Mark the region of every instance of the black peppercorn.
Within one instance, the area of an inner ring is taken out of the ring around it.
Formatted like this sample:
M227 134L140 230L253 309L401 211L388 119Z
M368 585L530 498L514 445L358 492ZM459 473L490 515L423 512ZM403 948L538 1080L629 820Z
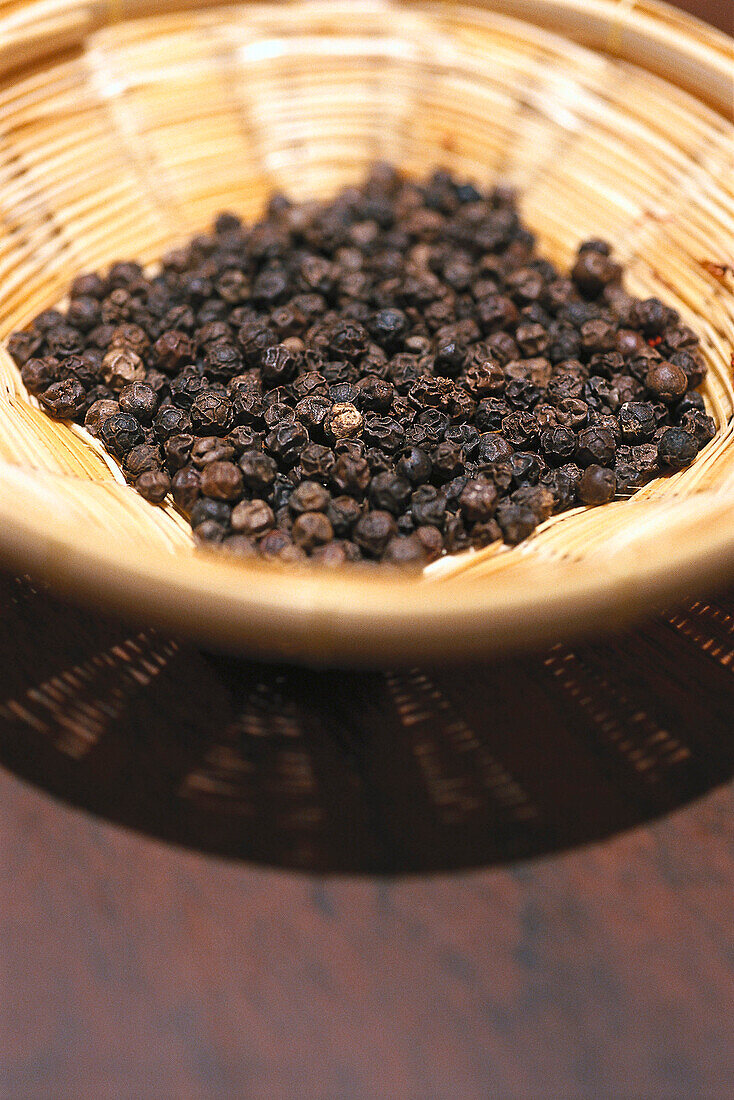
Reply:
M229 553L241 558L254 558L258 556L258 548L252 539L242 534L234 534L225 536L220 546Z
M587 466L591 464L596 464L607 467L613 467L616 453L616 446L613 434L607 428L592 426L580 431L578 438L578 448L576 454L576 460L580 466Z
M410 447L403 452L395 467L398 473L412 484L417 485L422 484L430 480L432 471L432 464L429 455L419 447Z
M570 428L558 427L544 430L540 436L540 446L543 454L549 464L559 466L565 464L575 455L578 443L576 435Z
M51 416L57 419L74 419L84 409L86 401L86 394L84 388L78 380L70 378L52 384L40 394L40 402L45 411Z
M295 406L294 417L302 423L311 434L318 432L324 425L327 417L332 407L331 401L326 397L316 394L312 394L300 400Z
M493 516L498 501L498 493L493 481L485 477L480 477L466 482L459 498L459 504L463 516L467 521L484 523Z
M145 368L139 355L133 351L123 348L117 348L108 352L102 362L102 379L113 390L119 392L132 383L145 381Z
M321 512L304 512L295 519L292 530L293 541L305 551L310 552L318 546L322 546L332 541L334 533L332 526L326 515Z
M618 278L620 269L605 253L589 248L582 248L571 273L574 283L583 294L590 298L597 297L605 288L611 282Z
M233 508L231 516L231 527L236 533L245 535L252 538L258 538L274 527L275 523L275 516L270 506L263 499L255 499L248 501L242 501Z
M123 458L126 453L142 439L142 427L134 417L126 413L120 412L102 421L100 426L99 435L102 441L109 451L117 458Z
M330 499L326 512L336 535L340 537L348 537L362 513L362 509L357 501L351 496L341 496Z
M120 411L120 407L117 401L110 399L101 399L94 402L88 409L84 418L84 425L93 437L99 436L102 422Z
M214 462L231 462L235 456L233 447L224 439L214 436L197 438L192 444L190 454L191 460L196 467L200 469Z
M420 567L425 564L428 556L425 546L417 536L409 535L404 537L396 536L390 539L385 548L382 555L382 562L394 565Z
M514 491L511 498L513 503L529 508L534 514L538 523L542 523L550 517L555 507L555 496L545 485L525 485Z
M131 414L143 424L151 424L159 405L159 401L156 392L145 382L137 381L121 390L118 398L120 407L123 411Z
M363 458L346 454L338 455L331 477L332 483L339 494L359 497L365 492L370 480L370 468L368 462Z
M226 524L217 522L216 520L205 520L198 524L193 526L194 534L196 541L202 543L222 543L227 534L227 528Z
M700 449L710 442L716 434L716 425L713 418L698 410L690 410L680 417L679 426L693 435Z
M185 466L174 474L171 481L171 489L174 501L183 512L190 513L195 503L200 498L200 476L198 471L189 466Z
M170 473L174 473L185 466L190 461L191 451L196 438L192 435L187 433L181 433L166 440L163 446L166 464Z
M327 483L332 475L336 461L335 453L329 448L317 443L309 443L303 449L300 456L300 467L306 479L317 480Z
M39 397L50 385L59 380L59 360L53 357L29 358L21 367L21 377L29 393Z
M146 443L140 443L131 448L126 454L123 461L124 470L133 480L143 472L161 469L161 456L159 447Z
M389 470L376 475L370 483L368 497L371 504L374 508L384 510L398 516L403 512L411 496L412 491L410 482L405 478Z
M692 463L698 452L699 446L695 436L691 433L682 428L670 427L663 432L658 444L658 458L661 465L669 467L675 470L683 469Z
M287 468L295 465L299 458L300 453L310 440L305 428L298 422L286 422L278 425L266 436L265 445L268 452L280 463Z
M209 389L198 395L191 406L190 413L192 427L195 433L207 435L226 435L233 423L233 409L232 404L224 394Z
M446 500L444 495L433 486L423 485L414 491L411 498L411 513L416 526L435 526L440 528L444 526L446 511Z
M626 402L621 406L619 412L619 426L621 437L625 442L634 443L640 443L651 439L656 428L655 416L653 406L647 402Z
M306 480L300 483L294 490L289 499L288 505L291 511L295 515L311 512L326 512L331 498L328 490L318 482Z
M159 504L163 502L171 489L171 482L169 476L163 471L159 469L150 469L140 474L135 481L135 486L140 495L150 503Z
M243 486L243 478L240 468L232 462L224 461L217 461L207 464L202 471L200 481L200 490L203 495L217 500L230 501L238 500L242 496Z
M369 556L379 558L390 540L397 535L397 528L394 517L388 512L383 510L374 510L364 514L355 525L353 532L354 540L361 550Z
M604 504L613 499L616 491L616 477L614 471L593 463L586 468L579 482L577 490L579 499L586 505L597 505Z
M666 403L671 403L682 397L688 387L688 381L684 370L672 362L660 361L651 365L645 378L645 385L652 396Z
M502 531L505 541L514 546L528 537L535 530L538 520L532 509L525 505L515 503L508 499L503 499L498 505L496 515L497 521Z

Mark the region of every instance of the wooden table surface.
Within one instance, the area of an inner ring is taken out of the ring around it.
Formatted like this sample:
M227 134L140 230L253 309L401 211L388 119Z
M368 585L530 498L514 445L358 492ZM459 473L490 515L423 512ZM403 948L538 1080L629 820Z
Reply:
M627 639L582 651L563 650L500 670L465 670L457 684L423 676L380 682L320 676L312 692L326 699L311 706L308 676L275 669L256 679L246 700L233 686L246 672L229 662L74 614L6 578L0 585L0 689L0 1098L7 1100L164 1100L252 1098L549 1098L729 1100L734 1094L734 739L731 735L734 598L672 613ZM208 723L231 730L246 712L253 727L207 743L206 768L189 770ZM730 0L680 4L724 26L732 24ZM438 758L445 738L473 752L460 775ZM266 714L278 737L277 750L254 750ZM491 774L481 795L467 784L479 754ZM626 717L615 725L594 694L603 688ZM404 733L379 719L389 689ZM326 789L326 808L314 802L308 776L312 764ZM310 756L288 739L300 721L310 730ZM376 735L352 729L350 708L377 723ZM249 860L336 872L268 868ZM502 686L527 675L527 693ZM420 802L427 789L446 812ZM180 744L165 724L189 731Z
M654 1098L731 1098L734 1058L732 1051L734 843L731 785L647 828L565 856L494 870L393 881L325 879L249 868L171 849L69 810L8 775L0 777L2 1007L0 1013L3 1095L12 1098L200 1098L349 1097Z

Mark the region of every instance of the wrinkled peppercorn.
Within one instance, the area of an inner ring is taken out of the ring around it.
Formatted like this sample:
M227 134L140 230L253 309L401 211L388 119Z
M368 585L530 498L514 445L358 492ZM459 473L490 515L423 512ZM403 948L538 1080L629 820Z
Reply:
M142 382L145 377L145 370L140 356L133 351L125 348L113 348L102 360L101 378L114 391L119 391L135 382Z
M51 416L58 419L76 419L86 406L86 393L80 382L73 378L69 378L52 384L40 394L40 402L44 410Z
M295 519L292 530L292 536L295 543L308 553L318 546L322 546L332 541L334 533L332 526L326 515L321 512L304 512Z
M294 490L289 499L288 504L290 510L295 516L308 512L326 512L331 498L327 489L318 482L306 480L300 483Z
M225 461L214 461L204 466L200 480L200 490L203 495L219 500L228 501L233 501L241 498L243 487L243 479L241 471L233 462Z
M579 482L577 491L580 500L586 505L597 505L607 503L614 497L616 490L616 477L614 471L593 463L586 468Z
M691 433L682 428L671 427L664 431L659 441L657 451L660 464L676 470L682 469L691 464L698 452L699 446L695 436Z
M120 407L123 411L131 414L143 424L149 425L152 421L158 408L159 402L157 395L150 385L141 381L137 381L122 389L118 398Z
M140 495L150 503L159 504L163 502L171 489L171 481L168 475L163 470L151 469L140 474L135 481L135 486Z
M576 460L580 466L587 466L591 464L596 464L607 467L613 466L616 453L616 446L613 434L606 428L598 426L592 426L581 431L578 437L578 446L576 454Z
M511 545L515 545L527 538L535 530L538 521L534 512L526 505L514 503L511 499L505 498L498 505L496 517L505 541Z
M254 499L250 501L242 501L233 508L231 516L231 527L234 532L253 538L260 537L275 526L275 517L271 508L266 501L259 499Z

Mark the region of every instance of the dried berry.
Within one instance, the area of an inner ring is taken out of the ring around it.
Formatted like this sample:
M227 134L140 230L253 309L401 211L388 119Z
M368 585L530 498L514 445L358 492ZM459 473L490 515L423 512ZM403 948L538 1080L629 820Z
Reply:
M51 416L57 419L75 419L84 410L86 403L86 393L80 382L74 379L65 379L51 385L40 394L40 401L43 409Z
M99 431L99 435L102 441L109 451L117 458L123 458L142 437L141 425L134 417L126 413L120 412L102 421Z
M174 473L171 483L171 489L174 501L183 512L190 513L194 505L200 496L200 475L194 468L186 466Z
M110 399L100 399L92 404L88 409L85 415L84 421L84 425L91 435L95 436L99 436L102 422L120 411L120 406L117 401Z
M152 421L158 408L159 400L155 391L145 382L137 381L121 390L118 398L120 407L123 411L131 414L143 424L149 425Z
M370 480L370 468L368 463L364 458L347 454L342 454L337 458L331 478L332 483L338 493L359 497L365 492Z
M669 467L675 470L683 469L691 464L697 455L699 448L696 436L682 428L671 427L664 431L658 443L658 459L661 465Z
M318 482L306 480L300 483L294 490L289 499L288 504L290 510L295 516L308 512L326 512L331 498L328 490Z
M161 470L150 469L140 474L135 481L135 489L150 503L159 504L163 502L171 489L171 482L168 474Z
M686 391L688 384L687 376L682 368L671 362L661 361L652 364L645 378L645 385L653 398L669 403L679 399Z
M228 501L234 501L241 497L243 489L243 478L240 468L232 462L224 461L216 461L205 465L202 471L200 481L200 490L203 495L219 500Z
M42 358L31 358L21 365L21 377L29 393L39 396L52 384L59 379L59 361L53 357L46 357Z
M123 348L115 348L106 354L102 362L101 376L103 381L113 390L119 392L132 383L145 381L145 369L139 355L134 351Z
M251 538L258 538L274 527L275 523L275 517L271 507L263 499L254 499L250 501L242 501L233 508L231 516L231 527L236 533L245 535Z
M592 464L586 468L579 482L577 491L579 499L586 505L598 505L607 503L614 498L616 490L616 477L614 471L599 465Z
M621 437L626 443L642 443L652 438L656 428L655 412L652 404L644 402L627 402L620 407L619 414L619 426Z
M487 478L483 477L467 481L459 497L459 503L463 517L468 521L484 523L492 517L496 509L498 498L498 493L493 481Z
M505 541L511 545L515 545L529 537L535 529L538 521L534 511L525 505L514 503L511 499L504 498L497 507L496 517Z
M368 498L373 508L387 511L396 516L401 515L410 499L412 491L410 482L405 478L387 469L373 478L369 486Z
M382 554L388 543L397 533L397 528L394 517L388 512L381 510L374 510L364 514L355 525L353 532L354 540L364 553L371 557L379 558Z
M209 389L198 395L190 407L190 415L192 428L195 433L201 435L225 435L233 425L233 411L232 404L224 394Z
M133 480L144 472L161 469L161 456L159 447L146 443L140 443L131 448L125 455L123 462L124 471Z
M310 552L318 546L322 546L332 541L334 533L332 526L327 516L320 512L304 512L298 516L293 525L292 532L293 541L305 551Z
M329 437L337 440L354 437L360 434L364 422L361 414L354 404L346 402L337 402L331 408L324 421L324 430Z
M425 564L428 556L425 546L417 536L411 535L406 537L396 536L389 540L382 554L382 562L395 565L420 567Z
M578 438L578 447L576 453L576 460L581 467L593 464L608 467L613 467L616 453L616 446L614 436L609 429L598 426L592 426L580 431Z

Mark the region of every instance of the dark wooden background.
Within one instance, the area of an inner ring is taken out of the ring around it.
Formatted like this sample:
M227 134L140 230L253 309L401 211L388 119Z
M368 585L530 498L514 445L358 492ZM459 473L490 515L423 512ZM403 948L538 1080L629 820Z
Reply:
M734 784L734 595L673 610L627 637L578 648L559 647L510 666L368 677L264 668L223 659L65 607L25 582L3 577L0 581L0 1084L1 1100L186 1100L190 1098L467 1098L643 1100L727 1100L734 1095ZM731 0L688 1L684 6L726 27L732 16Z

